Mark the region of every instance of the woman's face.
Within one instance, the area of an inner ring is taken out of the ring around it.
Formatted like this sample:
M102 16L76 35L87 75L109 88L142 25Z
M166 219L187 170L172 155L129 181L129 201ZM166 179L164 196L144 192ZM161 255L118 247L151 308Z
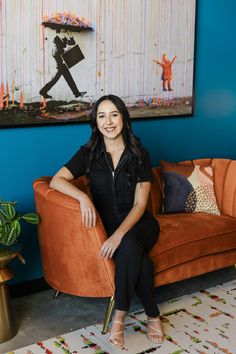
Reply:
M97 111L97 116L96 120L97 122L97 126L99 130L105 139L115 139L118 137L122 136L123 123L123 119L121 114L118 110L116 106L109 100L103 100L99 105Z

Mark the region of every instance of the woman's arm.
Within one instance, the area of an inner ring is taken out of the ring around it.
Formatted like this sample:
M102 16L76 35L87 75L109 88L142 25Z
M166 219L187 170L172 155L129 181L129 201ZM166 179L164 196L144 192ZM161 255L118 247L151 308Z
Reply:
M154 59L153 62L154 62L158 64L162 67L163 67L163 63L159 62L159 61Z
M65 194L79 201L80 202L80 206L83 224L87 227L95 226L96 222L96 211L94 206L91 200L88 195L77 188L77 187L69 182L74 179L74 177L67 167L62 167L55 175L52 179L50 183L50 187L59 191L60 192Z
M134 203L133 207L128 214L121 224L113 234L113 235L108 238L104 243L100 251L100 255L105 258L112 258L113 255L120 243L125 234L139 221L145 211L151 186L151 182L140 182L142 183L137 183L135 191Z
M172 65L173 63L177 57L176 55L175 55L172 60L171 63Z

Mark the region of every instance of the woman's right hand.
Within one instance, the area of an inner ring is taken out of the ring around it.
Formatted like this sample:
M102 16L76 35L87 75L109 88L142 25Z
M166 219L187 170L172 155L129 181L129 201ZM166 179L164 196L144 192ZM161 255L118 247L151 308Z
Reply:
M89 196L84 193L81 195L79 199L83 225L87 227L92 227L96 225L96 210Z

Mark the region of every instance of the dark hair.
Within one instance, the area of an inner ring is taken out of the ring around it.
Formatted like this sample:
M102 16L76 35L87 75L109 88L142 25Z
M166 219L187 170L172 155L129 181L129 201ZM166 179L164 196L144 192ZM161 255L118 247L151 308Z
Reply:
M102 134L100 132L97 126L97 113L98 107L100 103L106 100L110 100L116 107L119 112L121 113L123 121L123 125L122 134L125 145L127 147L131 150L136 157L138 161L139 166L143 165L142 164L142 157L141 144L139 138L135 136L132 130L131 125L131 120L129 112L125 104L122 99L115 95L109 94L110 95L105 95L99 98L96 102L91 113L90 120L90 124L92 131L92 133L88 142L85 146L89 151L89 156L88 170L90 170L91 164L98 151L98 147L99 147L103 140Z

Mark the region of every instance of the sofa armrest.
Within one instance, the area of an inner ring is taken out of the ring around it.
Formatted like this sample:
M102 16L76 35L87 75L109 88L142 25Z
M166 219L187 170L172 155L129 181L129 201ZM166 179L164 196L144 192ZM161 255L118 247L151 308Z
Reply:
M90 296L103 297L112 296L114 291L114 267L113 260L106 260L99 256L100 249L107 236L101 220L98 214L96 226L90 228L83 226L80 208L80 203L76 200L68 196L49 187L50 178L46 177L35 180L33 185L35 192L36 211L40 215L41 221L38 226L39 240L43 266L43 272L48 283L56 289L63 292L83 296Z
M35 192L51 202L59 205L63 205L68 208L77 209L75 210L80 210L80 204L77 200L58 191L54 189L49 186L52 177L46 176L44 176L37 179L33 182L33 187ZM78 183L76 180L71 182L73 184L80 187L80 189L87 193L86 187L82 182Z
M227 166L223 188L222 195L222 213L232 217L236 219L236 160L230 160L230 161Z

